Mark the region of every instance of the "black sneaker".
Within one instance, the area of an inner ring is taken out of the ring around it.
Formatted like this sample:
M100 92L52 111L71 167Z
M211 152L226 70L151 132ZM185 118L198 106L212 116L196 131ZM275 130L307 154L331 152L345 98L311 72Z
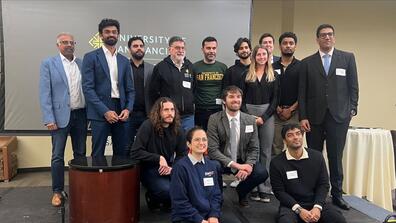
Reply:
M259 200L260 202L269 203L271 202L270 196L268 194L260 192L259 195Z
M246 197L241 199L239 199L239 206L243 208L248 207L249 207L249 202L247 198Z
M250 195L250 199L254 201L260 201L260 197L258 192L256 190L255 192L251 192Z
M148 192L147 190L145 194L145 199L148 207L150 211L151 210L152 211L157 209L161 207L156 203L153 201Z

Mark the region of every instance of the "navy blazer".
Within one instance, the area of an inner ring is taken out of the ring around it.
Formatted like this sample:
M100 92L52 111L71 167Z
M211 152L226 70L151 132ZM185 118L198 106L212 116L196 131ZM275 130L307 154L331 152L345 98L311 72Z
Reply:
M82 70L82 85L87 105L87 118L91 120L97 120L101 121L105 120L104 115L109 109L111 101L111 80L110 73L106 58L103 49L99 48L86 54L83 59ZM118 83L118 87L120 96L120 102L121 110L127 109L131 112L133 108L135 93L131 71L130 61L124 56L117 52Z
M67 126L69 122L70 118L70 95L68 82L67 78L60 55L59 55L44 59L40 67L40 75L39 90L40 104L42 115L43 124L55 123L59 128L63 128ZM81 59L77 58L76 57L75 61L81 71Z

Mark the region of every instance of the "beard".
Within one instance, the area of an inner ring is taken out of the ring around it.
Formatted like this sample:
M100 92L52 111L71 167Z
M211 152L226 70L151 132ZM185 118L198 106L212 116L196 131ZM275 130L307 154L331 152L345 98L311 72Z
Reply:
M286 57L292 57L294 54L294 52L282 52L282 55Z
M242 59L246 59L250 57L251 53L246 53L248 54L245 53L241 53L243 54L238 54L238 57Z
M112 37L108 37L110 38L106 38L104 41L105 44L111 46L112 46L116 45L117 41L117 39Z
M139 52L141 51L134 53L133 52L132 57L137 60L142 60L144 58L145 54L144 52Z

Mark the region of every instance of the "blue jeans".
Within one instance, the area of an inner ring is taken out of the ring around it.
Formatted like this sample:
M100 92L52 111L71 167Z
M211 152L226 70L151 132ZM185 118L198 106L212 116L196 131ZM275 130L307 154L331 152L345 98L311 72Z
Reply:
M79 109L77 110L71 111L69 123L66 127L51 131L52 149L51 166L52 184L52 188L53 192L60 192L64 190L64 153L68 134L70 134L71 138L73 153L74 158L86 156L86 148L87 126L86 114L85 109Z
M183 115L182 117L181 115L182 128L185 132L185 133L189 130L194 127L195 123L194 119L194 115Z
M147 190L152 200L156 203L169 203L170 201L170 196L169 192L170 188L170 175L166 176L161 176L158 171L159 166L150 167L146 167L142 166L141 169L141 180L142 184Z

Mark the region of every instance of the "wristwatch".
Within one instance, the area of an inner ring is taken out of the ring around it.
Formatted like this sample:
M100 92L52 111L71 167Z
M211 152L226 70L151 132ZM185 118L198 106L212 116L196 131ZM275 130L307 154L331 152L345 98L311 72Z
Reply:
M295 212L295 214L299 215L301 212L302 207L297 207L294 212Z

